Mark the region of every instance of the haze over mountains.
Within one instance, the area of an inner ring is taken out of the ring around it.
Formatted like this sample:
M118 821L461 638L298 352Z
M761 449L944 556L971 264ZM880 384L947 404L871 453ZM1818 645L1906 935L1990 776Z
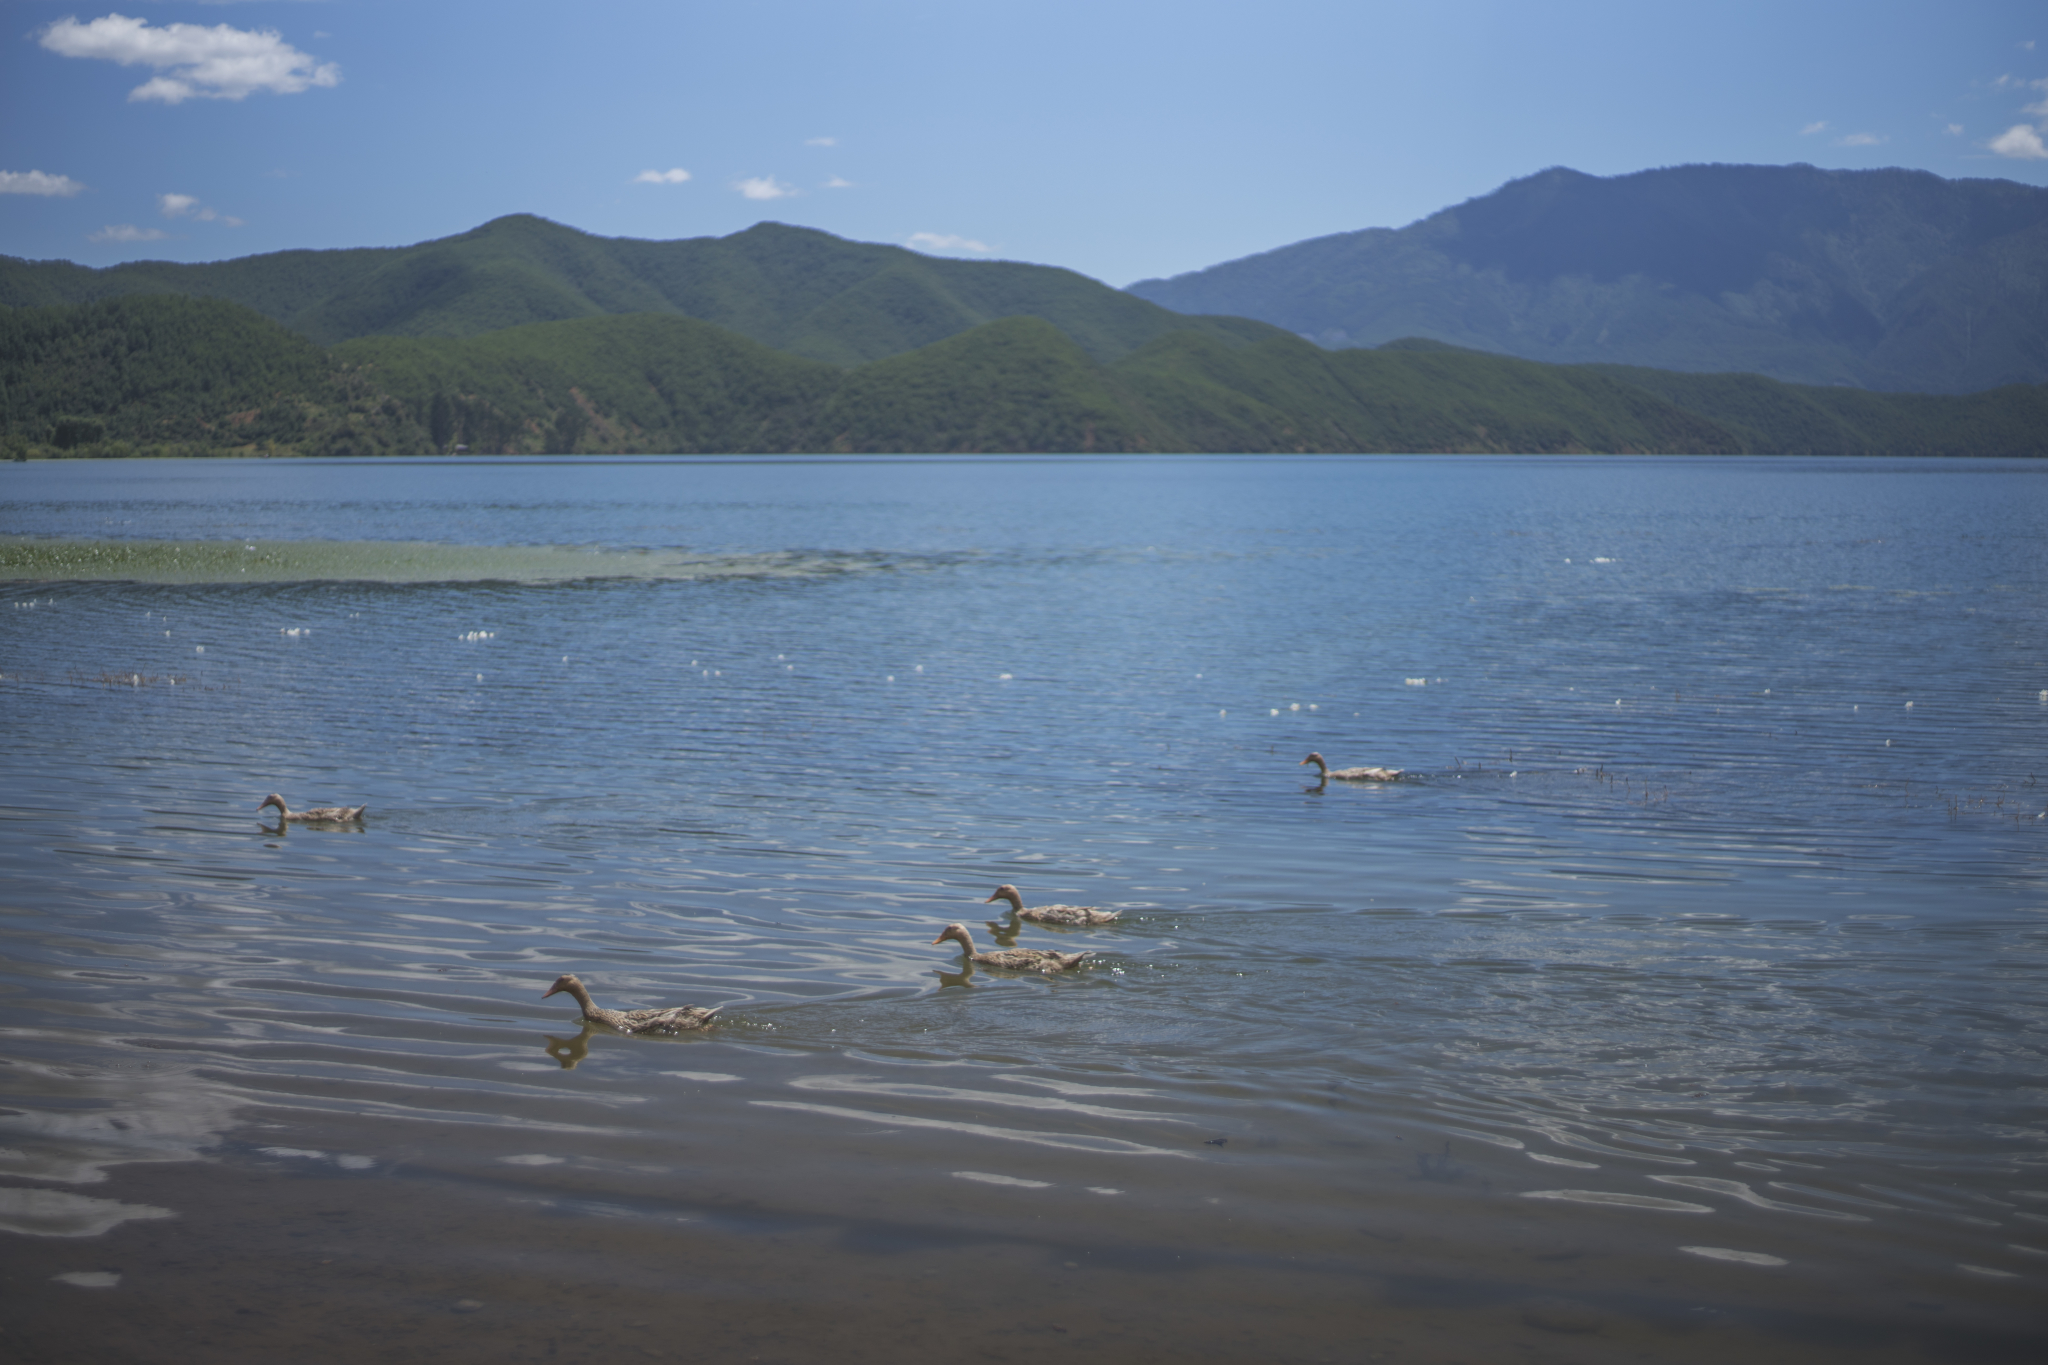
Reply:
M1313 239L1170 279L1140 281L1128 292L1186 313L1224 313L1260 319L1333 346L1371 346L1411 335L1553 363L1607 362L1699 372L1750 372L1806 384L1851 384L1882 390L1959 393L2048 379L2048 191L2003 180L1947 180L1918 170L1827 171L1808 166L1704 165L1598 178L1557 167L1399 229L1369 229Z

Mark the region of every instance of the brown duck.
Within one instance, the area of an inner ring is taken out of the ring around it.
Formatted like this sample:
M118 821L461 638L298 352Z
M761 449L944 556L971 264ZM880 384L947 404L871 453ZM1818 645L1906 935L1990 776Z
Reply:
M1342 769L1329 769L1321 754L1312 752L1297 766L1315 765L1319 770L1322 780L1389 782L1399 780L1404 770L1381 767L1365 766Z
M1060 904L1026 908L1016 887L1005 883L984 901L985 905L1000 899L1006 901L1017 918L1035 923L1058 926L1095 926L1109 923L1117 919L1121 912Z
M296 812L290 811L281 795L273 793L267 796L259 806L259 812L272 806L279 810L281 820L290 822L331 823L360 822L367 808L366 804L352 807L338 806L311 808Z
M1069 970L1081 964L1090 952L1062 953L1050 950L1015 948L976 953L969 933L962 924L949 924L932 943L936 945L951 940L960 944L969 961L978 965L1005 970L1050 974Z
M685 1006L624 1011L609 1009L596 1005L582 982L574 974L564 974L542 995L545 999L559 992L568 993L578 1002L584 1019L624 1033L674 1033L698 1030L709 1026L723 1007L701 1007Z

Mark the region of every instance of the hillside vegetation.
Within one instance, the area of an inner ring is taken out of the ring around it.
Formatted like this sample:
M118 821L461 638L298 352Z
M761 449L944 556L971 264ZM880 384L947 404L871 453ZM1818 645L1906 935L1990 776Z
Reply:
M658 241L596 237L534 216L512 214L462 234L403 248L280 252L209 264L138 262L101 269L0 257L0 307L77 304L139 294L173 294L236 301L322 345L374 336L460 339L531 323L641 313L691 316L794 355L849 366L910 351L1006 316L1038 316L1052 322L1097 360L1112 360L1169 331L1192 328L1238 337L1267 334L1271 327L1241 318L1191 319L1073 272L1048 266L931 258L899 247L853 242L816 230L764 223L727 237Z
M1540 361L1626 364L1696 372L1753 372L1804 384L1844 384L1889 391L1960 393L2048 379L2048 190L2004 180L1948 180L1915 170L1825 171L1809 166L1681 166L1603 179L1557 167L1398 229L1373 229L1318 238L1169 279L1133 283L1130 293L1186 313L1226 313L1265 321L1333 347L1370 347L1411 335Z
M518 453L1045 452L1566 452L2048 455L2048 387L2016 386L1961 398L1800 387L1749 375L1690 375L1612 366L1555 366L1413 340L1374 350L1326 350L1266 327L1251 335L1198 327L1163 334L1107 363L1043 317L1012 316L852 369L785 353L710 323L665 313L530 323L467 339L366 338L323 349L249 309L225 301L156 294L73 306L0 310L0 444L17 456Z

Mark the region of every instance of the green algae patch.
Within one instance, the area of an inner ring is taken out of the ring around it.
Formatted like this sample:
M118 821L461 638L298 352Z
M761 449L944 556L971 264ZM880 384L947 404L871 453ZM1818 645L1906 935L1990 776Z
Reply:
M400 583L499 582L556 582L593 579L684 579L738 577L803 577L880 567L874 556L795 553L707 556L672 550L643 551L554 546L480 546L425 542L351 541L225 541L107 540L0 537L0 582L114 581L177 584L272 583L339 581Z

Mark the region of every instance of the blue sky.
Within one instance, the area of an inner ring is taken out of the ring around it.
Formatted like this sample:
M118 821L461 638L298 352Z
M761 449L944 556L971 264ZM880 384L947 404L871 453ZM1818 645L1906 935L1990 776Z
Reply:
M532 212L597 234L660 238L727 234L766 218L951 255L1061 264L1117 285L1201 267L1329 232L1403 224L1553 164L1604 175L1699 161L1896 167L2048 185L2048 7L2033 3L1904 0L1629 3L1122 0L936 3L925 0L520 3L371 0L116 1L107 7L0 0L0 254L102 265L143 258L202 261L290 248L404 244L459 232L503 213Z

